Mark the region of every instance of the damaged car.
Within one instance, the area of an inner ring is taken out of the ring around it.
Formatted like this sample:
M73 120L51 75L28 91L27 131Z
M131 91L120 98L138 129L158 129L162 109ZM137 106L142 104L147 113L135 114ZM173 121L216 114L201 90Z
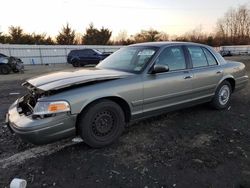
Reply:
M174 110L208 102L216 109L222 110L228 107L233 93L245 87L248 81L244 64L239 62L227 61L211 47L201 44L178 42L151 42L131 45L120 49L108 57L95 67L75 70L57 72L29 79L22 85L28 89L28 94L16 100L10 107L6 116L7 125L23 139L34 144L44 144L65 138L78 135L82 137L85 143L93 147L103 147L116 141L129 123Z
M0 53L0 74L9 74L12 70L14 73L23 72L24 70L24 66L22 60L16 57L11 56L9 57L5 55Z

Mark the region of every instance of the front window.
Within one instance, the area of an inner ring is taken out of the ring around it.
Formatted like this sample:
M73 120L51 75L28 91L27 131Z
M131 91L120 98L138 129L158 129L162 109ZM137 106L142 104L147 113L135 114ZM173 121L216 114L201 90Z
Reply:
M173 71L186 69L186 65L184 53L182 49L182 47L178 46L174 46L176 47L169 47L163 50L159 56L156 61L156 64L159 64L168 66L170 71Z
M129 72L138 73L143 70L143 69L153 57L157 50L157 48L149 47L124 47L126 48L122 48L102 61L102 62L97 65L98 68L111 69L119 70Z

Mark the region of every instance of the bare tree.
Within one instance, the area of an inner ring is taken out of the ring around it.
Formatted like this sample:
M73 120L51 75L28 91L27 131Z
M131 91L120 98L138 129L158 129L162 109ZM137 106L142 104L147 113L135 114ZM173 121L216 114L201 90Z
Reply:
M232 9L232 8L227 11L223 18L219 19L217 23L216 34L217 38L219 38L223 39L224 44L246 44L250 42L249 40L250 36L250 12L249 8L245 5L243 5L236 9Z

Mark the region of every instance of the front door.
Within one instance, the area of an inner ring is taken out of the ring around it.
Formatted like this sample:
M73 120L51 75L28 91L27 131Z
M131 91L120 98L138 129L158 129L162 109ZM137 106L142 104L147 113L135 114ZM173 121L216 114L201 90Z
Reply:
M187 70L187 65L183 47L181 46L171 46L173 47L168 47L164 49L156 59L155 64L165 65L169 67L169 71L168 72L152 74L145 74L143 79L144 85L144 94L143 107L143 111L145 115L163 110L164 109L171 106L184 103L189 101L192 88L192 84L191 82L192 78L192 74Z

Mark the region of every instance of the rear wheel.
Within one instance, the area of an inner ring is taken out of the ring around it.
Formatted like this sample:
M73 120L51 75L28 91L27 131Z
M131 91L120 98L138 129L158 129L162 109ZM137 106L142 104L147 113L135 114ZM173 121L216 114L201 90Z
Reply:
M4 64L3 64L1 65L0 66L0 73L3 74L9 74L11 70L11 69L8 65Z
M227 108L229 106L231 97L232 89L232 88L231 84L227 81L223 81L219 86L216 91L215 94L215 95L211 103L213 107L220 110L223 109Z
M91 105L79 116L79 120L78 124L80 136L81 136L85 143L92 147L103 147L112 143L117 140L124 130L125 122L124 112L118 104L112 101L108 100L101 100Z

